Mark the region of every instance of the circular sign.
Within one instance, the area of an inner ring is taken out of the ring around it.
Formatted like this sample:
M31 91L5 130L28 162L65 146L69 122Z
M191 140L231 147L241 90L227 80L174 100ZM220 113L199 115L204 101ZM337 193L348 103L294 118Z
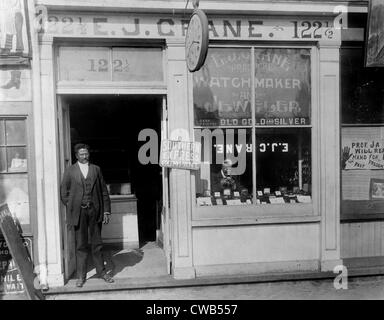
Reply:
M187 66L190 72L194 72L199 70L205 62L207 56L209 39L208 26L208 21L207 17L203 11L199 9L195 9L189 23L186 35L185 50L186 48L186 60Z

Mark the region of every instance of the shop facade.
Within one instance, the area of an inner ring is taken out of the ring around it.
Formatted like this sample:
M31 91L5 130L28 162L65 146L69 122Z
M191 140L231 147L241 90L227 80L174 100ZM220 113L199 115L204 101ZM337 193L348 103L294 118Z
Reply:
M364 56L364 32L368 9L367 2L282 1L278 3L239 1L234 10L232 1L213 2L201 0L200 7L208 16L210 41L207 59L202 69L194 74L188 71L185 59L185 37L192 8L185 9L186 1L102 1L82 1L64 2L40 0L29 4L47 14L47 19L42 15L40 32L31 32L33 55L31 62L31 113L23 113L30 121L27 138L31 139L28 155L33 169L28 181L31 185L29 195L35 263L39 268L41 282L51 287L63 286L73 270L74 260L71 231L65 226L65 211L59 200L60 181L64 170L73 160L72 147L77 140L89 142L109 180L117 219L104 236L110 242L124 242L135 247L148 230L138 230L140 197L158 199L152 209L156 218L153 222L157 240L161 240L169 272L175 279L188 279L205 276L311 271L315 272L332 271L347 259L381 257L384 237L379 205L380 200L369 198L369 185L379 171L369 167L364 172L340 165L345 146L353 150L365 139L381 139L381 124L352 115L353 103L363 103L364 95L351 101L346 100L360 83L353 82L348 66L358 65ZM146 142L179 138L180 133L202 144L202 163L199 171L160 168L153 157L147 165L137 165L138 153ZM229 159L233 164L233 181L223 186L221 168L223 162ZM133 165L121 170L107 163L108 155L114 155ZM97 128L112 119L106 131L85 129L91 121ZM368 182L368 199L361 187L352 188L363 180ZM348 7L348 25L339 21L346 13ZM127 143L128 154L116 154ZM112 188L117 185L121 187L114 195ZM335 11L336 5L345 6ZM117 126L125 130L114 131Z

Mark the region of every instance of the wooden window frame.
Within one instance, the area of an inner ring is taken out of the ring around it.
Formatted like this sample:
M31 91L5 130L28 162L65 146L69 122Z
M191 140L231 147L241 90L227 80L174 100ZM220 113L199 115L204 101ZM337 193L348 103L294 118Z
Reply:
M320 190L319 183L318 161L319 154L318 150L319 142L319 129L318 122L319 112L318 91L319 79L318 63L319 57L318 48L312 44L293 44L285 43L283 44L261 44L225 45L213 44L209 48L247 48L251 50L252 64L254 66L254 53L255 49L264 48L289 49L307 49L310 51L311 81L311 124L303 126L256 126L255 111L255 104L252 100L252 126L230 127L218 127L221 129L252 129L253 156L254 158L252 165L253 185L256 185L256 155L255 150L256 146L255 142L257 129L270 128L311 128L311 155L312 203L307 204L303 203L291 204L275 204L261 205L255 203L256 194L253 195L254 200L252 204L239 206L217 206L201 207L197 206L196 191L196 179L195 174L191 174L192 207L192 226L214 226L239 224L240 225L247 225L277 223L314 222L320 221L319 194ZM213 129L209 127L194 126L194 117L192 112L191 126L193 130L198 129ZM193 107L193 88L190 88L191 104ZM255 92L252 84L252 99L254 100ZM194 83L191 79L189 83Z

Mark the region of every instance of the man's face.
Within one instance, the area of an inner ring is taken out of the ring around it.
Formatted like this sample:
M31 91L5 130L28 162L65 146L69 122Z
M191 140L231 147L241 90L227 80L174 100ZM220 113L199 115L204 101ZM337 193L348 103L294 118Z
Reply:
M89 151L86 149L80 149L76 155L77 160L81 163L84 164L88 163L89 161Z

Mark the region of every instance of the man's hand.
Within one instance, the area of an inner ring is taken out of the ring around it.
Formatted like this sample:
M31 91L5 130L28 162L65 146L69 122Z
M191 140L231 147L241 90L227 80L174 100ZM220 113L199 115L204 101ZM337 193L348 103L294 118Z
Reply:
M104 213L104 217L103 222L104 225L108 225L110 221L110 214L108 213Z

